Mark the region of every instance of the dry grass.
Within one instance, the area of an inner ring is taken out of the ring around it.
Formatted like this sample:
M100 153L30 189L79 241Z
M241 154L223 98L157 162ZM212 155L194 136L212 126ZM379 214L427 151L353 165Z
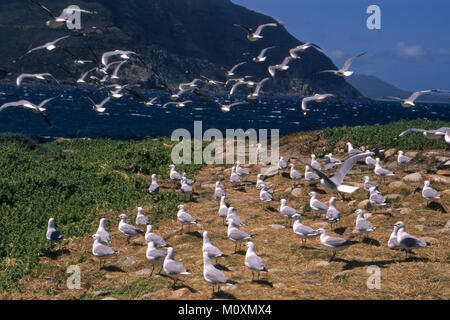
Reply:
M172 281L165 276L137 275L137 271L151 267L145 257L146 248L143 237L134 239L134 245L126 245L126 240L117 230L119 212L100 214L99 218L108 217L111 224L112 247L120 252L118 257L107 262L108 268L98 270L98 263L91 254L92 239L88 237L70 239L66 245L59 245L56 257L41 257L42 267L31 276L21 280L23 291L0 296L5 299L101 299L94 291L105 291L111 296L122 299L211 299L211 287L203 278L202 244L201 233L205 230L209 231L211 242L229 256L218 260L227 276L238 283L233 286L224 286L222 292L215 298L244 299L450 299L449 248L449 230L443 229L449 219L449 192L442 192L448 188L446 184L432 182L432 186L441 191L442 198L439 202L448 212L444 213L428 207L420 192L412 194L417 185L410 183L403 190L391 189L387 184L379 188L383 195L399 194L400 198L382 210L370 211L373 215L368 219L378 228L368 236L373 240L360 242L338 253L335 260L327 264L330 253L322 248L318 238L307 241L307 248L301 248L301 240L292 232L292 221L286 221L278 212L280 198L286 198L289 204L303 213L302 223L319 229L325 222L308 209L310 185L305 184L299 197L291 195L292 182L282 174L267 178L266 182L275 185L275 202L262 205L255 184L259 166L250 166L251 175L245 179L247 183L241 190L234 189L228 181L229 168L225 166L207 166L196 175L194 201L185 203L187 211L200 221L189 233L180 235L177 231L181 228L176 219L159 221L156 232L165 237L175 251L175 258L183 263L192 273L184 279L184 288L171 289ZM251 273L244 265L244 252L234 254L234 243L227 238L226 229L217 213L218 203L213 196L214 187L206 186L224 177L228 205L234 206L246 225L243 230L253 235L257 253L264 259L269 272L262 275L263 282L251 282ZM387 242L394 223L401 220L406 223L407 231L419 237L424 237L433 245L417 251L411 258L405 259L405 253L388 249ZM331 230L329 225L324 226L330 234L359 241L353 233L357 204L367 198L367 193L361 188L352 197L351 201L337 201L343 217L336 230ZM299 157L307 161L316 144L305 146L298 150L299 140L293 141L286 138L279 151L282 155ZM82 290L69 290L66 286L66 267L76 263L81 269ZM369 290L365 284L369 276L367 269L371 264L381 268L381 288ZM365 172L365 166L356 165L347 179L356 185L361 184L363 175L369 175L373 181L379 181L372 172ZM420 171L425 179L429 175L426 170L436 164L428 156L428 152L421 155L425 160L414 168L415 172ZM399 180L406 174L394 164L395 156L385 160L384 164L394 168L397 173L388 183ZM319 199L327 202L332 195L321 186L317 186ZM120 265L117 260L128 255L134 256L136 263L129 265ZM413 212L401 215L399 209L407 206ZM333 276L345 270L349 272L333 281ZM271 228L272 223L286 227L279 229ZM151 212L152 208L143 204L144 212ZM305 166L293 160L299 170Z

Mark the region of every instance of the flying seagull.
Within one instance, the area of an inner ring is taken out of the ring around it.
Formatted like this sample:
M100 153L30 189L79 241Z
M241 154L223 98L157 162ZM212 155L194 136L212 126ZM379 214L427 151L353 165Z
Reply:
M259 56L253 56L252 60L257 63L259 63L264 62L267 58L267 56L265 56L266 52L271 49L276 48L276 46L272 46L270 47L269 47L262 49L258 55Z
M335 70L325 70L317 72L318 73L334 73L336 76L347 77L353 74L353 71L350 71L348 70L350 66L354 60L355 59L362 56L363 55L367 53L365 52L361 54L360 54L345 61L344 65L341 69Z
M292 58L296 59L300 59L301 58L298 54L297 56L297 52L303 52L309 48L311 47L315 47L322 50L322 48L317 45L313 43L305 43L289 50L289 53Z
M277 70L282 71L288 70L289 68L288 63L294 59L290 56L288 56L284 58L284 59L280 64L272 65L268 67L268 71L271 76L271 77L275 77L276 72Z
M162 107L165 108L169 105L175 105L175 107L180 108L182 108L186 106L186 104L191 103L192 103L192 100L187 100L185 101L179 102L175 102L173 101L165 103Z
M53 41L45 43L45 44L34 48L26 52L25 55L27 55L32 52L43 49L48 49L46 50L51 51L55 49L56 47L56 43L57 43L62 40L63 40L73 36L71 35L68 35L61 37Z
M93 109L97 112L102 113L107 109L103 107L109 100L110 102L111 97L109 96L104 99L99 103L98 104L93 101L89 96L86 96L86 98L90 101L93 106Z
M250 28L246 26L238 24L234 24L234 26L239 27L243 29L247 32L247 39L252 42L256 41L263 38L264 37L260 35L262 31L265 27L275 27L278 25L274 23L266 23L268 24L263 24L258 26L255 32Z
M52 126L49 120L45 114L43 112L47 110L44 107L45 104L60 96L56 96L51 98L43 100L42 102L37 105L36 105L32 103L27 100L21 100L13 102L6 103L1 106L0 107L0 111L2 111L6 108L11 107L21 107L26 109L30 109L40 114L44 119L49 126Z
M247 96L247 98L251 100L255 100L259 98L259 92L261 89L263 84L269 80L271 79L268 77L265 78L261 80L261 81L257 83L257 85L255 89L252 93Z
M232 107L239 105L245 104L249 104L249 102L241 101L236 102L229 104L224 104L210 97L204 95L198 91L194 89L193 93L202 98L210 101L218 105L221 111L225 113L230 111Z
M441 128L434 130L429 130L413 128L407 130L400 133L398 137L401 137L405 135L409 134L413 132L422 132L425 137L431 139L440 139L443 135L447 144L448 148L450 148L450 135L449 137L450 132L450 128L448 127L441 127Z
M426 94L433 92L441 92L441 90L423 90L421 91L417 91L411 94L411 96L405 99L397 97L391 96L385 96L377 99L381 100L384 99L388 99L400 101L402 106L405 107L411 107L415 106L414 101L421 96L421 95Z
M27 78L33 78L41 80L45 80L45 77L50 77L54 79L58 85L60 84L58 81L52 74L48 73L41 73L33 74L23 73L16 78L16 85L19 86L20 86L23 80Z
M331 97L335 99L340 105L343 105L342 101L335 95L333 94L327 93L325 94L315 94L312 96L303 98L302 100L301 107L304 114L305 116L308 110L310 109L307 109L307 103L314 100L314 101L319 103L323 102L326 98Z
M230 70L226 70L225 68L221 68L226 71L226 75L227 77L231 77L235 75L235 73L234 73L237 68L242 65L246 63L245 61L243 62L241 62L233 66Z

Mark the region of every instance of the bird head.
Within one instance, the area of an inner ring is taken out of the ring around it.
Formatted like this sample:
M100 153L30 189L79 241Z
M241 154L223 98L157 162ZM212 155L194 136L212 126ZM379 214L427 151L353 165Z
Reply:
M123 214L119 215L119 218L123 220L126 220L127 219L127 215L126 214Z
M400 228L398 229L402 228L405 228L405 226L404 222L400 221L396 223L395 222L394 227Z

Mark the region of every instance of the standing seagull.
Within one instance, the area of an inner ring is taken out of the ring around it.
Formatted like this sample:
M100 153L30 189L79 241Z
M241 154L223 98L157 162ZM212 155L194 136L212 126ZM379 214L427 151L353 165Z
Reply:
M426 180L425 182L424 180L424 187L422 191L422 195L427 201L427 206L429 201L440 199L440 197L441 197L437 191L430 186L430 181Z
M287 205L287 203L286 199L281 199L280 212L281 215L286 218L292 218L295 216L293 215L299 214L295 209Z
M119 217L121 220L118 228L121 233L125 235L127 240L127 244L129 244L129 238L136 235L142 234L143 232L139 229L131 225L126 222L127 218L127 215L123 214L122 213Z
M48 221L48 225L46 235L47 240L51 241L52 242L56 241L61 240L63 239L63 235L57 230L56 231L55 222L54 224L55 219L54 218L50 218Z
M374 172L376 175L381 177L384 178L388 176L393 176L394 174L392 171L382 168L380 164L380 159L378 158L376 158L376 162L374 170Z
M138 212L136 218L136 225L139 226L145 226L149 224L149 219L144 214L143 209L142 207L138 207Z
M402 164L406 164L407 166L411 161L412 163L413 158L405 156L403 151L399 150L398 153L397 162L402 165Z
M258 174L257 177L256 189L259 190L263 189L264 187L269 186L264 182L263 177L263 175L262 174Z
M300 220L301 219L301 215L300 214L296 214L292 217L296 220L295 221L293 225L293 232L302 239L302 246L304 247L308 238L316 237L317 236L321 234L316 230L315 230L308 226L302 224Z
M164 239L160 236L154 233L153 230L152 225L147 225L147 229L145 235L145 239L146 243L153 242L156 248L157 247L167 247L167 244Z
M149 187L149 193L154 194L159 192L159 185L158 183L156 174L152 174L152 182L150 186Z
M229 207L227 212L227 216L226 219L227 223L229 223L228 220L232 220L234 222L235 226L243 226L245 225L242 221L240 217L235 213L235 208L233 207Z
M305 168L305 180L309 181L316 180L320 179L320 178L317 174L312 171L310 166L306 165Z
M256 41L263 38L264 37L260 35L262 31L265 27L275 27L278 25L275 23L266 23L268 24L263 24L258 26L255 32L250 28L246 26L238 24L234 24L234 26L239 27L243 29L247 32L247 39L252 42Z
M191 224L195 224L197 223L195 218L193 218L190 214L185 211L185 209L184 205L179 205L178 207L179 211L177 212L177 216L178 222L179 220L181 224L181 228L180 233L182 234L184 225L188 225L188 233L190 230L190 226Z
M245 169L244 169L240 166L241 164L238 160L236 163L236 173L241 176L249 175L249 171Z
M351 245L353 244L353 242L339 237L334 237L327 235L326 231L322 228L317 229L317 231L320 235L320 241L325 248L329 250L333 251L333 255L330 257L329 261L331 262L335 256L337 251L340 251L345 249Z
M235 242L235 254L237 251L237 246L239 243L239 250L240 248L240 243L245 240L250 239L252 236L241 230L237 228L236 224L235 223L232 219L227 219L228 227L227 234L229 239Z
M21 100L13 102L9 102L4 104L0 107L0 111L2 111L7 108L10 107L21 107L25 109L29 109L40 114L44 119L48 126L52 126L49 120L45 114L43 112L47 110L44 107L45 104L60 96L56 96L48 99L46 99L41 102L37 105L34 104L27 100Z
M377 228L373 226L372 223L364 218L364 213L361 209L357 209L359 210L356 210L357 216L355 226L355 230L360 234L366 234L375 230Z
M218 211L219 217L221 217L223 220L223 224L225 224L225 220L227 216L228 212L228 208L225 201L225 195L221 197L220 206Z
M288 163L285 161L283 157L280 157L278 164L278 168L281 170L283 170L287 168L288 167Z
M321 164L317 161L316 157L313 153L311 156L311 167L315 168L317 170L322 170Z
M166 274L173 279L174 282L172 287L174 288L178 279L180 275L190 275L191 273L187 271L186 267L182 264L181 263L174 260L174 252L172 247L168 247L167 254L164 261L163 267Z
M301 179L303 177L302 174L297 171L296 170L294 164L291 163L289 166L291 167L290 172L290 178L295 181L296 180Z
M349 155L353 155L362 153L362 151L358 149L355 149L350 142L347 142L348 152Z
M215 187L214 196L216 200L226 196L226 194L222 187L220 183L220 181L216 181Z
M273 200L273 196L269 191L270 186L264 186L260 191L260 200L264 202L269 202Z
M230 279L220 270L215 267L214 266L211 261L208 252L203 251L203 273L204 279L212 285L212 295L214 295L214 287L215 285L226 284L231 285L232 283ZM218 287L218 291L220 290Z
M342 101L335 95L334 94L327 93L323 94L315 94L312 96L302 98L301 107L304 115L306 115L307 111L309 111L309 109L307 107L307 103L310 101L314 101L318 103L320 103L324 101L325 99L330 97L335 99L340 105L343 105Z
M370 194L369 197L369 201L371 205L376 206L385 206L386 204L386 199L381 195L379 191L376 190L376 187L371 187L369 190Z
M353 71L350 71L348 70L353 61L357 58L360 57L366 53L365 51L364 53L360 54L345 61L344 65L341 69L335 70L324 70L317 73L332 73L336 75L337 76L343 77L347 77L353 74Z
M187 180L184 176L181 181L181 188L180 190L183 194L185 199L186 199L186 195L188 196L189 200L191 200L193 191L192 185L191 187L187 182Z
M151 240L148 244L146 252L146 257L148 261L152 264L152 269L150 275L151 276L152 276L154 269L156 265L161 265L161 267L158 273L159 275L161 272L163 267L163 263L167 254L165 251L157 249L155 243Z
M107 219L106 218L102 218L101 220L100 218L99 226L97 230L96 235L98 236L98 240L103 243L111 243L111 239L109 234L107 230L106 229L106 223Z
M397 250L401 249L400 245L397 240L398 228L399 230L398 226L394 225L393 230L388 240L388 248L393 250Z
M379 185L375 182L372 182L370 179L370 177L366 176L364 178L364 190L369 191L371 190L369 189L373 187L377 188L378 186Z
M224 257L224 256L223 252L213 245L212 245L209 237L209 233L206 231L204 231L203 234L203 242L202 251L203 253L207 253L209 258L215 258L217 264L217 258Z
M320 213L320 212L328 210L328 206L317 199L317 194L314 192L310 192L309 195L311 197L310 200L310 205L311 209L316 210L314 211L319 211L319 215Z
M241 182L241 176L236 173L236 167L232 167L232 170L230 178L230 182L234 183L238 183Z
M331 197L329 201L329 205L326 214L326 218L333 226L333 223L337 224L340 220L340 212L336 207L336 199L335 197Z
M253 242L247 242L246 244L247 250L245 258L245 266L251 270L252 272L252 282L254 279L254 272L257 272L257 279L259 280L260 273L261 271L268 272L265 265L264 261L256 254L255 249Z
M394 225L398 228L397 237L397 241L399 245L399 247L405 250L407 256L409 252L411 252L412 249L417 248L422 248L427 246L427 243L423 240L411 235L405 231L405 225L402 221L398 222Z
M93 255L97 257L99 260L99 269L103 268L102 267L102 259L103 261L107 258L113 255L118 253L118 252L111 248L105 245L100 242L100 238L98 234L95 234L92 236L94 240L92 251Z
M182 175L178 172L177 173L176 168L174 164L172 164L168 167L170 168L170 172L169 176L172 181L176 183L177 180L181 180L182 179Z

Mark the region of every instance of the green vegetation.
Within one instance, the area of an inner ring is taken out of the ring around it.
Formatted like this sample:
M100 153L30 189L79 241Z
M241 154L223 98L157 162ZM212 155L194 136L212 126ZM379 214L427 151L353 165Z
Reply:
M446 121L432 121L424 119L416 120L404 120L384 125L332 128L327 128L322 130L322 137L330 142L332 146L341 141L349 141L353 143L355 147L362 146L366 146L370 149L381 147L386 149L391 148L395 148L403 150L445 149L446 145L443 139L428 139L424 137L422 133L412 133L396 139L400 133L410 128L435 129L442 127L450 127L450 122Z
M134 210L136 207L150 204L151 210L148 214L153 225L158 219L175 215L180 199L179 193L174 191L163 191L154 197L148 193L148 187L151 182L149 175L157 172L164 179L168 178L172 140L167 139L135 141L123 141L76 139L68 141L55 141L41 145L22 135L4 134L0 136L0 216L0 287L5 290L18 289L17 280L29 273L39 262L39 255L51 253L52 246L45 238L47 222L50 217L55 217L57 227L67 238L81 236L94 233L97 227L100 213L109 213ZM185 171L191 177L201 165L181 165L176 168L181 172Z

